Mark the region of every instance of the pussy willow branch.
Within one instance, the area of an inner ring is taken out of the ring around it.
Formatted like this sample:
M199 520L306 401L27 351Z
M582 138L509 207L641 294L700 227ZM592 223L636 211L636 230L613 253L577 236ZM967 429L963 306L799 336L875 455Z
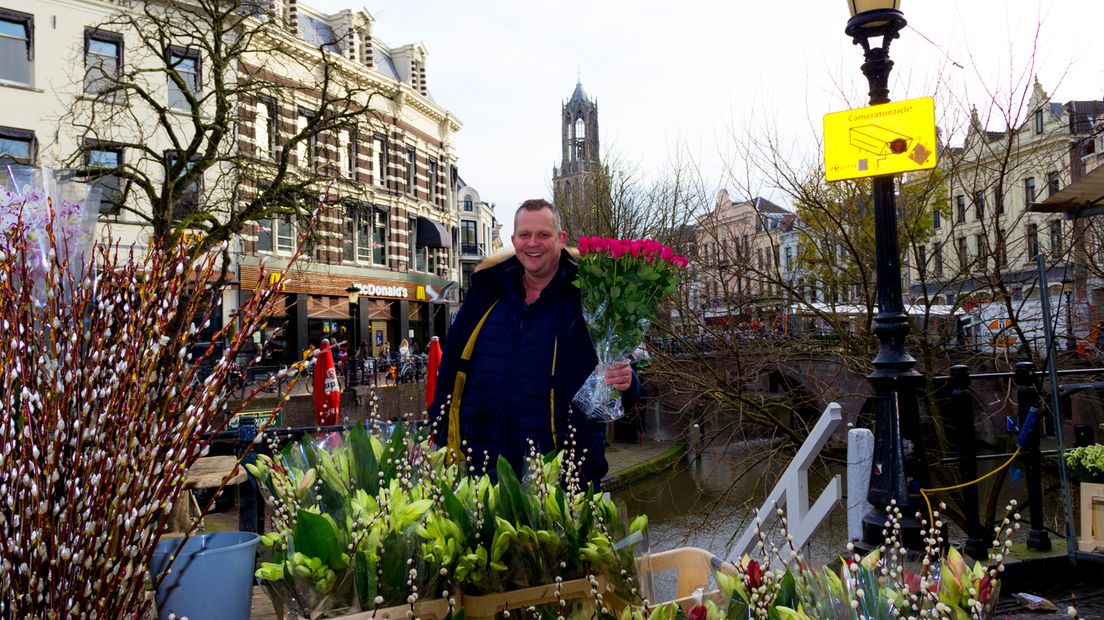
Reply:
M263 267L254 292L236 312L237 326L217 332L227 343L220 357L211 346L200 356L200 363L214 361L214 371L199 383L196 365L188 356L224 288L211 286L221 261L218 251L191 258L187 246L152 250L140 257L107 242L93 246L82 265L57 256L67 247L50 236L45 271L39 278L27 265L41 258L21 223L12 230L0 232L0 357L3 361L0 392L0 617L32 618L81 616L115 618L148 609L143 577L157 541L167 528L172 506L182 488L186 469L203 453L202 435L222 428L229 416L246 406L228 407L230 369L245 345L276 308L282 283L268 284Z

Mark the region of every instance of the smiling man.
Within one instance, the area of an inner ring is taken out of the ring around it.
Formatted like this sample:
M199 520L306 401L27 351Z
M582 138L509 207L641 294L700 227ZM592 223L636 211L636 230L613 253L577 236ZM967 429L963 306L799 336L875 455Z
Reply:
M546 200L535 199L524 202L515 213L512 256L489 257L473 274L465 299L448 334L433 402L429 411L437 443L460 451L477 471L492 470L499 454L505 457L520 476L531 445L543 453L567 446L570 428L574 430L576 458L581 459L583 480L598 485L608 469L604 456L604 427L569 409L572 398L598 363L582 314L580 290L575 285L578 264L565 249L566 235L555 207ZM606 372L606 382L621 390L627 406L637 399L640 387L630 366L621 363Z

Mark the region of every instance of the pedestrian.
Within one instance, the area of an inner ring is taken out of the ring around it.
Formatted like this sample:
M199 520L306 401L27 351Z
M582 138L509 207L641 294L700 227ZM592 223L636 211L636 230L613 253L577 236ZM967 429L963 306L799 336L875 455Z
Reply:
M405 338L401 340L399 347L399 354L401 358L407 358L410 354L410 347L408 342Z
M550 202L538 199L525 201L514 214L513 254L488 258L473 274L463 303L450 329L429 411L436 442L469 457L473 467L493 474L498 455L503 456L520 476L531 445L542 453L569 446L569 427L573 428L575 457L582 457L581 478L597 486L608 469L604 454L605 441L604 424L591 421L570 406L573 397L597 365L597 356L582 315L581 292L575 284L579 265L565 248L566 237L557 210ZM629 364L617 364L606 372L605 381L622 392L627 407L639 397L639 383Z
M372 360L372 353L371 348L367 339L362 339L355 354L357 367L361 373L360 383L368 384L369 375L372 371L370 360Z

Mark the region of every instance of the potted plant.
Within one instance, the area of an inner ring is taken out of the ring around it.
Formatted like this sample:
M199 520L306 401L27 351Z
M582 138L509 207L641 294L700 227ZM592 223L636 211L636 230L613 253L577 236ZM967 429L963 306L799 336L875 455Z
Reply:
M1104 545L1104 445L1100 444L1071 449L1066 452L1066 461L1070 476L1080 481L1080 496L1081 546L1089 550L1093 550Z

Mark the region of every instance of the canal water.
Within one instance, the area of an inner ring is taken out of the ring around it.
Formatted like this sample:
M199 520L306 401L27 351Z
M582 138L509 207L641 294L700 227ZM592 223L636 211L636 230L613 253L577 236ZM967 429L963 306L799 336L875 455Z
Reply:
M649 541L654 552L687 546L701 547L724 559L745 527L753 526L754 515L788 463L787 456L773 457L774 443L758 439L738 446L709 447L692 454L666 471L641 481L613 494L615 499L624 503L629 514L647 514L649 519ZM807 550L807 557L819 562L831 562L844 551L847 543L846 516L842 508L833 511L815 532ZM810 501L815 501L832 473L844 473L841 466L837 472L810 472Z

